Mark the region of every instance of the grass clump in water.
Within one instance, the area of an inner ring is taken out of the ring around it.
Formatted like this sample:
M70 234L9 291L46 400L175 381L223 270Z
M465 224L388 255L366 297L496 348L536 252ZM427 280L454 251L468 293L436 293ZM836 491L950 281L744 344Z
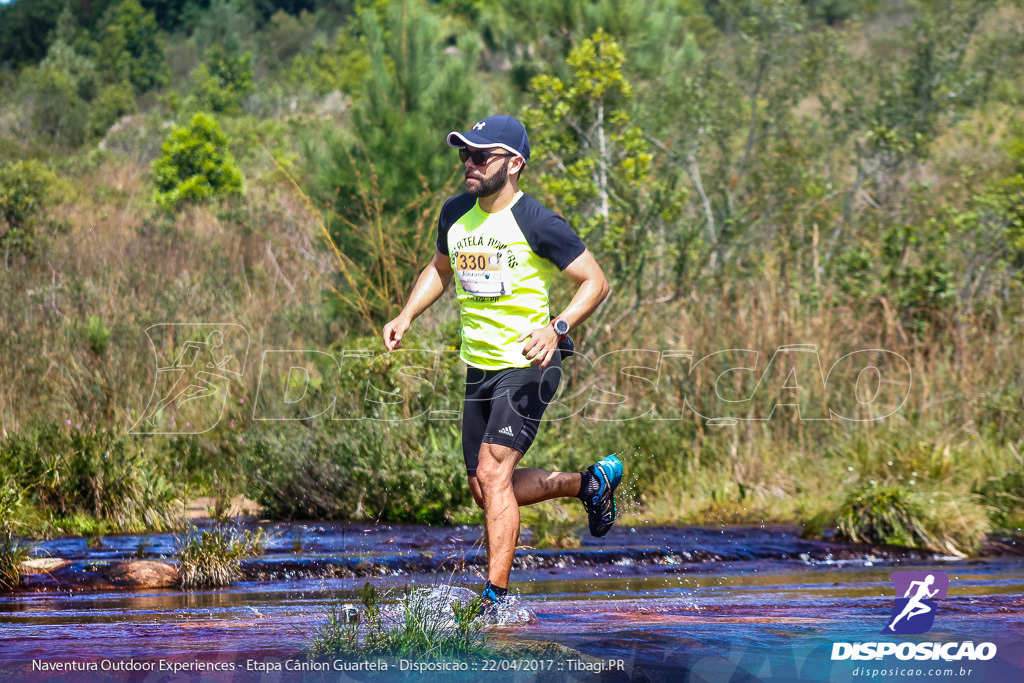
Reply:
M419 661L460 658L464 659L487 654L490 650L483 633L481 620L475 618L480 606L478 597L465 603L449 599L452 595L443 586L428 590L407 588L397 606L382 605L373 586L367 583L361 591L362 611L349 604L333 608L310 642L308 652L312 658L377 656L412 659Z
M21 581L21 564L28 559L32 549L31 545L26 544L16 539L11 535L0 535L0 592L10 592L19 586Z
M33 546L17 539L14 534L14 524L13 520L14 512L20 503L20 492L11 483L6 483L0 489L0 592L12 591L20 585L21 579L21 565L30 555Z
M911 491L900 485L867 486L852 492L843 503L838 516L838 537L856 543L877 543L930 550L960 556L968 555L977 551L990 527L987 515L983 507L972 501L947 494L926 494Z
M261 555L267 538L261 528L254 531L217 526L211 529L181 537L175 537L177 559L179 563L179 582L185 589L231 585L241 577L240 558Z

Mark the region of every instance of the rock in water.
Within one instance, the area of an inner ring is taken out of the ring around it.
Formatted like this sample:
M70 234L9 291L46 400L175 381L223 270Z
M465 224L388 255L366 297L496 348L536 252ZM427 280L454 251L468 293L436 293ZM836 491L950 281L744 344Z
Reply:
M179 577L177 568L164 562L143 560L112 564L102 570L101 575L115 587L132 588L161 588L172 587L176 585Z

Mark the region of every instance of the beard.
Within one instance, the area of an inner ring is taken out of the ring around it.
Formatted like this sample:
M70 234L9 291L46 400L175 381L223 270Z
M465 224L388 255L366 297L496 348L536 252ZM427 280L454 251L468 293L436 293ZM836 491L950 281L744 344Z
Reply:
M467 179L467 193L477 198L490 196L496 193L502 189L506 183L508 178L508 166L509 160L505 159L499 169L489 178L479 179L473 178L479 185L475 190L469 188L470 179Z

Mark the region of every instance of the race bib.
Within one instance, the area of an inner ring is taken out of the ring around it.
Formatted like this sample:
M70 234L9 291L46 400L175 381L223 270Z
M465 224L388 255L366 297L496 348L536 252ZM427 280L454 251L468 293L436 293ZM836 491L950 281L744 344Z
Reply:
M479 251L474 252L462 251L455 254L455 270L462 288L471 295L490 298L503 296L511 293L511 274L505 254L500 251L489 252Z

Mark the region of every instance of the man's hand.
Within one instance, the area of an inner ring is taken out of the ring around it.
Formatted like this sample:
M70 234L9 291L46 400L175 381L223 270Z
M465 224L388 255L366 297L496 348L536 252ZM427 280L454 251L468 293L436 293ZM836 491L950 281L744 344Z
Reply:
M535 329L519 337L516 341L521 342L529 339L522 352L525 357L530 360L531 365L546 368L555 354L558 353L558 345L559 337L550 324L540 328Z
M401 342L404 335L411 325L410 321L401 315L384 325L382 335L385 347L388 351L392 351L401 347Z
M435 251L434 256L429 264L424 268L413 287L405 306L398 316L383 327L382 335L385 347L389 352L401 347L402 339L414 320L440 297L452 279L453 273L448 255Z

